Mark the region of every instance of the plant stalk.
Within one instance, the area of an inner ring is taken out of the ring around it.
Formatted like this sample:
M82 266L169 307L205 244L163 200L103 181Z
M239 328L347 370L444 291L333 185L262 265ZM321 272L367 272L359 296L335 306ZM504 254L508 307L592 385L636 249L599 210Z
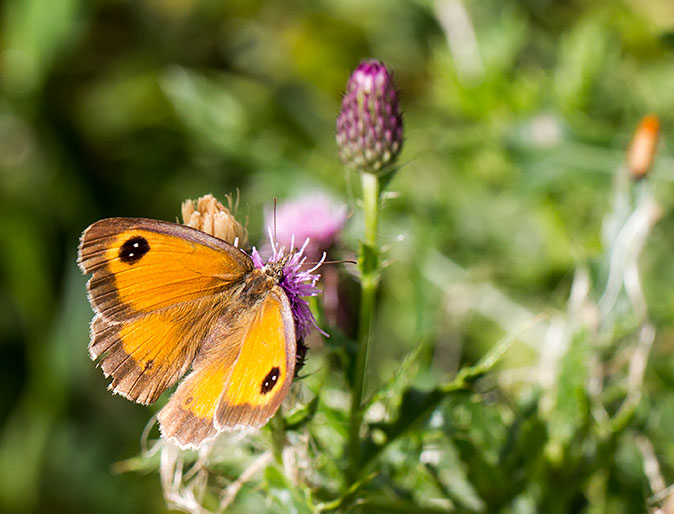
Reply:
M369 346L375 307L376 291L379 279L379 266L377 242L377 235L380 185L378 176L370 173L361 173L363 196L363 206L365 231L358 262L361 274L361 298L358 335L358 347L355 371L353 378L353 386L350 416L350 426L348 448L348 485L355 481L360 470L360 431L363 419L363 396Z

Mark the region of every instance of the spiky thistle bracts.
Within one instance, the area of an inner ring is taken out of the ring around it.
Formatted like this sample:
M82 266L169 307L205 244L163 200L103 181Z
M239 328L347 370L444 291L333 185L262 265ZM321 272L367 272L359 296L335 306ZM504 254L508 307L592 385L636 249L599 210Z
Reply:
M403 138L403 127L402 116L399 110L397 94L392 75L381 61L374 60L365 60L359 65L350 76L342 102L342 106L336 124L336 138L339 156L346 166L363 172L379 174L390 170L402 148Z

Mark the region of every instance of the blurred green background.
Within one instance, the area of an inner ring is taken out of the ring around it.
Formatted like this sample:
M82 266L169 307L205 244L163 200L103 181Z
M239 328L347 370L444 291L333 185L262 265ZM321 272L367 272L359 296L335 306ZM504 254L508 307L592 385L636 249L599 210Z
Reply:
M650 179L664 214L646 246L642 267L651 315L658 330L644 386L658 419L649 427L667 484L674 481L674 323L673 197L674 5L670 0L595 1L511 0L246 1L200 0L5 0L0 9L0 512L166 512L157 474L115 473L113 464L138 453L140 435L152 411L107 393L105 379L87 357L89 308L83 278L75 265L78 236L91 222L113 215L175 220L182 200L211 192L220 198L238 188L253 243L263 238L262 214L276 195L281 202L321 188L354 210L337 257L349 257L358 237L357 180L343 170L335 155L334 122L347 76L362 58L381 58L394 72L405 117L406 144L383 212L382 243L388 254L369 377L373 386L387 379L418 340L435 340L456 351L433 363L436 376L451 377L459 365L475 362L503 333L503 327L479 315L446 319L448 283L425 276L420 263L435 251L463 267L477 280L494 285L534 313L564 308L576 265L601 255L602 218L611 207L613 182L636 124L648 112L659 114L663 126L660 152ZM523 344L509 352L504 367L516 367L531 360L533 349ZM638 507L650 493L643 483L628 487ZM470 310L474 307L459 295L452 308Z

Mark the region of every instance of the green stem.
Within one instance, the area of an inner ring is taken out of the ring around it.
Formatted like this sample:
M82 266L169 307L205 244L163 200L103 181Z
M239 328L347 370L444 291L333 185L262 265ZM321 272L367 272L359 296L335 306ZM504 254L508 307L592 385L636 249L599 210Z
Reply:
M348 485L355 481L360 469L360 430L363 418L363 411L362 407L365 377L372 324L374 315L376 291L379 279L379 268L377 242L378 210L379 204L379 179L377 175L368 173L362 173L363 205L365 230L364 239L360 249L359 266L361 273L361 299L358 336L358 349L354 377L350 416L350 425L348 449Z
M370 246L371 248L376 249L378 220L379 192L379 176L369 173L361 173L361 179L363 194L363 205L365 228L364 240L366 245Z
M285 424L280 412L277 412L276 415L271 418L269 425L271 429L272 447L272 453L277 463L282 467L283 465L283 453L286 443L286 435Z

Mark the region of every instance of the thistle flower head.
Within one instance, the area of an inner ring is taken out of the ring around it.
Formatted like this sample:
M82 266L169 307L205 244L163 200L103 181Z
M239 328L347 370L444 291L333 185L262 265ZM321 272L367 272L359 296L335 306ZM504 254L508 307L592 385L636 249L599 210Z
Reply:
M337 119L337 130L336 137L339 155L344 164L363 172L380 173L387 171L394 163L401 149L403 140L403 131L402 116L399 110L396 91L391 74L382 62L375 60L366 60L361 63L352 74L347 84L340 113Z
M325 334L318 326L305 297L317 296L320 290L315 286L321 275L314 273L324 260L325 256L313 267L307 270L303 266L308 258L303 254L309 242L307 238L299 250L287 252L279 243L274 241L270 229L269 234L272 250L272 254L265 263L257 249L253 247L251 257L256 268L272 267L277 268L281 265L281 278L279 282L280 287L285 291L289 301L295 325L297 341L304 338L313 327ZM289 247L294 249L294 237Z
M320 193L314 193L294 201L290 201L279 205L276 212L276 237L279 244L292 249L294 241L309 241L305 248L304 253L310 261L319 260L323 252L331 246L342 229L346 220L346 209L338 204L326 194ZM266 226L272 225L272 211L268 211L265 215Z

